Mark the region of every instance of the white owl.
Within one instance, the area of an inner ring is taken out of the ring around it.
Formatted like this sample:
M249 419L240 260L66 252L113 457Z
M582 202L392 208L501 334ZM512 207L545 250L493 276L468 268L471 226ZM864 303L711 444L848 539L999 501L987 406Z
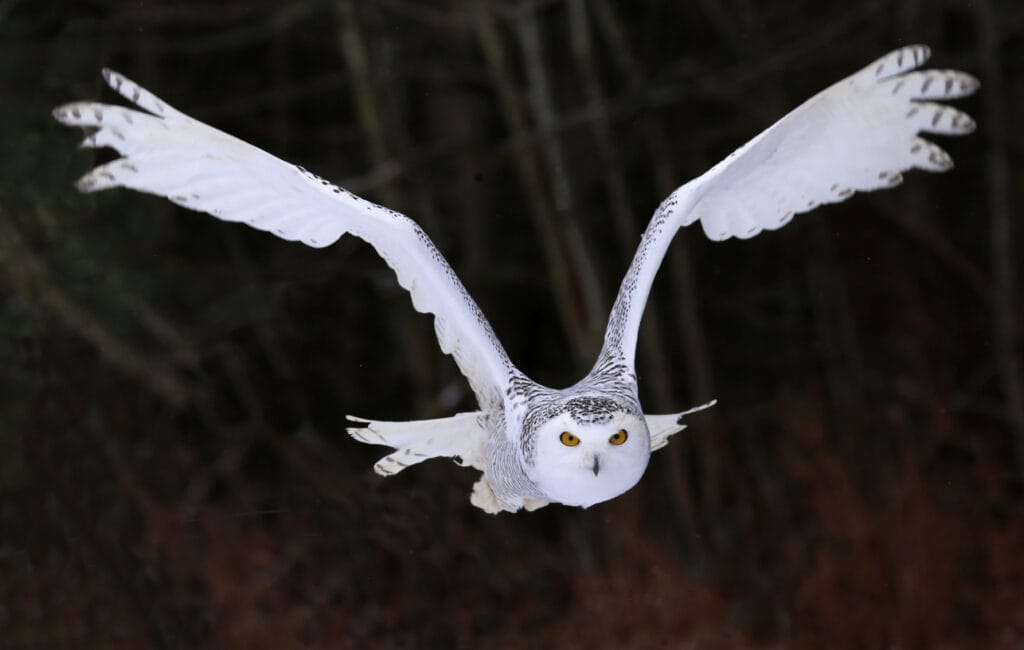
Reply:
M431 421L390 422L358 419L349 431L355 439L396 449L374 465L377 473L388 476L429 458L447 457L481 471L470 501L490 513L533 509L552 502L587 507L624 493L640 480L652 452L685 427L681 417L700 408L671 415L646 415L640 406L634 363L639 325L654 277L677 230L699 219L709 239L746 238L783 226L796 214L848 198L856 192L894 187L908 168L947 171L954 163L943 150L918 136L919 131L953 135L970 133L976 126L968 114L928 100L968 96L980 86L969 74L945 70L913 71L930 57L927 46L908 46L895 51L813 97L699 177L676 189L656 210L623 281L611 313L601 351L591 372L570 388L552 389L534 382L513 365L483 314L424 231L410 218L356 196L311 173L181 113L121 75L105 69L106 83L144 111L91 102L72 103L55 109L54 116L63 124L95 128L83 145L115 148L123 157L92 170L77 182L85 193L120 186L163 196L178 204L229 221L237 221L313 247L326 247L348 232L370 243L392 268L418 311L432 313L440 349L452 355L474 391L480 410Z

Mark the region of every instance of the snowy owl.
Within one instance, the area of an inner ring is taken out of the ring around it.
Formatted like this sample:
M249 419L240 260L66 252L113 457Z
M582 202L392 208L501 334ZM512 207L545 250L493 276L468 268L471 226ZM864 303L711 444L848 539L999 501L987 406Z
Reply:
M385 477L429 458L446 457L483 473L473 487L470 502L488 512L530 510L552 503L586 507L614 498L633 487L644 473L651 453L684 428L682 417L709 404L682 413L651 415L641 409L634 365L639 325L655 275L677 230L699 220L709 239L746 238L784 226L796 214L849 198L856 192L894 187L908 168L946 172L954 163L944 150L917 136L921 132L955 135L970 133L976 125L966 113L934 101L971 95L980 84L969 74L947 70L914 71L931 55L926 46L901 47L811 98L700 176L677 188L654 212L614 302L601 349L592 371L570 388L550 389L531 380L513 364L483 314L427 234L411 218L363 199L303 169L181 113L120 74L105 69L102 76L113 89L142 110L91 102L74 102L53 110L62 124L93 128L82 146L112 148L124 156L92 170L76 183L81 192L91 192L119 186L166 197L179 205L317 247L329 246L347 232L368 242L394 271L400 285L409 291L415 310L431 313L441 350L451 355L474 391L480 410L432 420L397 422L352 418L350 434L359 441L394 448L374 466Z

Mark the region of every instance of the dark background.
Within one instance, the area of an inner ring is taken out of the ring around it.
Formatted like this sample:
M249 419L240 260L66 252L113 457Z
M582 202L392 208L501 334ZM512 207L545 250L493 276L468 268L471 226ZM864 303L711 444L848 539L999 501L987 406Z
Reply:
M1024 383L1020 368L1020 206L1024 176L1019 120L1024 104L1024 5L1010 0L821 3L745 0L303 1L52 2L2 0L0 15L0 648L568 647L769 648L1020 648L1024 642ZM354 237L317 251L124 190L81 196L71 183L110 153L75 149L80 134L52 122L50 109L73 99L121 100L100 83L102 65L119 70L186 112L417 219L449 258L518 365L535 379L557 387L576 381L592 364L613 295L647 219L660 200L816 92L902 44L930 43L934 66L967 70L983 80L980 95L957 103L980 123L975 135L940 142L958 163L949 174L908 173L904 186L815 211L753 241L712 244L694 227L680 234L666 259L644 320L639 370L646 410L671 413L716 396L720 403L654 456L644 480L628 494L585 511L553 505L535 513L486 515L467 502L475 473L435 460L383 481L370 468L385 449L358 444L344 434L345 413L396 420L446 415L477 407L453 362L438 351L429 318L415 313L384 263Z

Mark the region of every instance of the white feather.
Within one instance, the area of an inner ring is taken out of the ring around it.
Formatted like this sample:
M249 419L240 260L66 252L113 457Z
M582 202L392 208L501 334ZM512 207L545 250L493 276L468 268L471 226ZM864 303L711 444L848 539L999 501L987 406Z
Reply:
M687 425L682 422L686 416L712 407L718 403L716 399L692 408L680 413L660 415L645 414L644 418L649 429L651 452L666 446L671 436L687 428Z
M709 237L718 240L733 237L749 237L751 221L771 226L784 216L808 211L820 204L847 200L854 192L889 188L898 173L914 167L940 172L951 167L953 161L939 148L916 137L922 131L951 135L970 133L976 126L971 118L955 108L921 100L958 98L977 90L978 80L962 72L937 70L898 74L923 63L930 54L925 46L912 46L895 51L811 98L703 175L680 188L693 201L686 212L673 215L682 226L701 218ZM744 219L719 219L717 215L720 196L729 196L729 203L745 205ZM923 143L928 153L922 158L913 149Z
M360 425L346 429L350 435L361 442L389 446L397 450L376 463L374 470L382 476L389 476L397 473L409 466L434 457L450 457L459 464L483 471L485 467L485 443L488 433L485 423L485 413L471 412L448 417L429 420L392 422L370 420L353 416L347 417Z

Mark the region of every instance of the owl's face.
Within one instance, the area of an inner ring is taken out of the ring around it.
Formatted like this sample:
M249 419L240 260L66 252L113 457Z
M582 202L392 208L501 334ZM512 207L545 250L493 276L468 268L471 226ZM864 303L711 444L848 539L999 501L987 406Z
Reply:
M575 418L570 412L562 413L537 428L537 454L531 478L552 500L568 505L587 507L613 498L629 490L640 480L647 466L650 454L649 432L643 418L623 410L611 412L596 421L591 418Z

